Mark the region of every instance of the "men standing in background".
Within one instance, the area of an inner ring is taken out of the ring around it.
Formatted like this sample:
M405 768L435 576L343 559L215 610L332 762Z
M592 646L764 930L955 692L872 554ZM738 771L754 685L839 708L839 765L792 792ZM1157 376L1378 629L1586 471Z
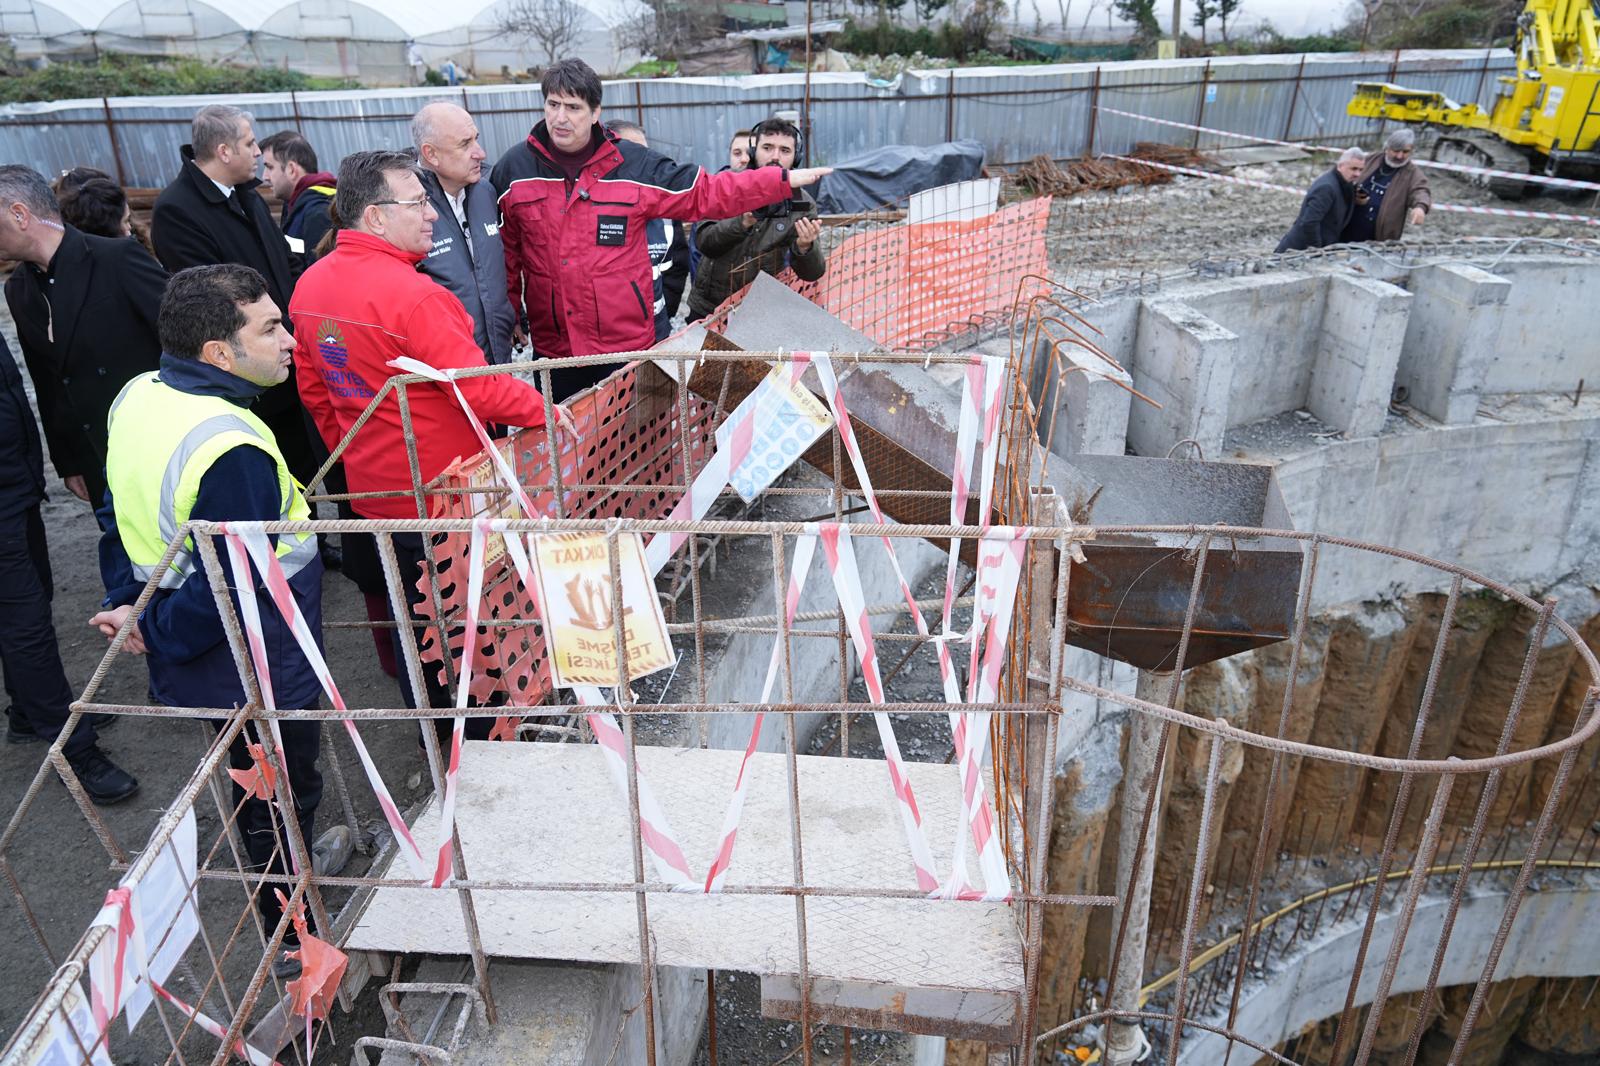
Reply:
M504 250L501 241L497 197L490 183L481 180L486 153L479 141L479 132L469 113L453 103L438 102L425 105L412 119L411 130L421 169L421 181L438 218L433 228L433 245L417 268L456 295L473 320L474 338L488 363L501 364L513 361L513 348L523 340L508 298Z
M54 743L68 719L73 695L62 665L52 615L53 580L40 505L45 496L42 449L20 376L4 338L0 335L0 663L8 702L6 740L11 744ZM137 791L138 781L110 761L99 748L94 724L84 715L61 749L92 802L104 805L127 799Z
M156 315L167 280L165 271L136 240L87 235L62 222L56 199L42 176L26 166L0 165L0 257L19 262L5 283L6 298L36 395L51 461L68 490L95 509L103 503L106 486L107 415L116 396L129 379L157 367L161 354Z
M261 151L256 142L250 114L229 105L208 105L197 112L192 123L192 144L181 146L182 170L157 198L152 219L152 237L158 258L171 274L193 266L233 263L250 267L263 277L269 295L286 318L294 282L287 242L256 189L262 183L254 174ZM309 443L303 411L292 380L269 388L254 407L255 413L271 428L295 477L304 485L319 466Z
M582 60L568 59L552 64L543 78L544 116L524 142L509 149L494 168L490 180L499 193L508 278L508 294L514 311L526 316L537 352L547 357L645 350L655 344L655 319L645 292L653 290L645 229L649 218L723 217L787 199L791 190L817 181L829 169L793 170L769 168L709 175L697 166L682 166L646 148L612 137L601 124L601 81ZM595 384L614 369L602 365L564 368L552 374L556 401Z
M825 257L818 241L820 230L815 203L804 190L797 190L794 198L724 220L701 222L694 227L694 240L702 256L690 295L690 321L706 317L734 292L749 284L761 272L777 275L790 266L803 281L820 280L826 269ZM799 131L794 125L781 118L770 118L757 125L752 136L752 169L791 167L798 153Z
M671 321L677 314L688 277L689 257L688 236L689 224L672 219L654 218L647 223L647 245L652 268L656 340L662 340L671 333ZM635 123L624 121L611 121L607 127L620 138L648 148L647 135L642 127Z
M721 169L726 170L741 171L749 167L749 143L753 131L749 129L742 129L735 132L728 148L728 163Z
M1365 163L1365 152L1352 146L1344 151L1334 167L1317 178L1309 188L1294 223L1275 249L1278 253L1325 247L1338 243L1355 209L1355 183Z
M319 169L317 156L307 140L295 131L283 130L261 141L263 178L281 203L280 225L292 252L303 255L306 266L315 259L317 245L331 228L329 209L335 193L336 180L333 174Z
M1343 242L1378 241L1399 241L1407 225L1421 226L1433 203L1426 173L1412 161L1415 146L1415 134L1410 128L1400 128L1390 135L1383 151L1370 157L1355 182L1355 210L1341 237Z

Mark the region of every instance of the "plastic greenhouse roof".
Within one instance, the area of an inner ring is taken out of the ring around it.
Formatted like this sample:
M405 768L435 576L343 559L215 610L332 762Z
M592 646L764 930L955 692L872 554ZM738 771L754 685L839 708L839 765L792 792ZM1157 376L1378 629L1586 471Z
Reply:
M344 9L363 9L398 26L411 37L420 38L465 26L494 5L495 0L468 0L464 3L443 3L438 0L383 0L382 5L354 0L319 0L310 15L325 17ZM231 21L242 30L256 30L275 17L298 6L298 2L278 3L241 0L167 0L165 12L145 12L149 14L165 13L185 7L196 12L216 12ZM132 0L50 0L40 6L54 9L86 31L98 30L115 11L131 6ZM580 4L607 25L613 25L641 5L635 0L579 0Z

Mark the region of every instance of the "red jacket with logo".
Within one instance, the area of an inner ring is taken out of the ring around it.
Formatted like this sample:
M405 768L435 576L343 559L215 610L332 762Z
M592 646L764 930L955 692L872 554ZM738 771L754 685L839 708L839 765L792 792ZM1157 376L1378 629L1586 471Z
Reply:
M689 220L732 217L789 197L788 171L775 167L710 175L697 166L684 166L635 143L619 140L596 124L590 134L600 142L571 189L552 157L544 121L539 122L524 143L512 147L495 166L489 179L499 194L510 300L519 315L525 309L536 351L546 357L642 350L654 346L653 279L644 224L653 217Z
M485 359L474 339L473 322L457 297L414 267L423 256L403 251L377 237L349 229L339 231L335 249L306 270L297 284L289 308L296 335L295 365L300 396L329 450L337 445L387 379L399 372L385 364L405 355L441 369L485 366ZM411 475L397 399L391 392L357 434L341 457L351 493L394 490L397 496L352 500L354 511L367 518L416 518ZM480 442L448 384L430 383L406 387L421 477L425 485L454 460L480 452ZM536 388L509 375L462 379L459 384L475 414L486 422L525 427L544 425L543 398Z

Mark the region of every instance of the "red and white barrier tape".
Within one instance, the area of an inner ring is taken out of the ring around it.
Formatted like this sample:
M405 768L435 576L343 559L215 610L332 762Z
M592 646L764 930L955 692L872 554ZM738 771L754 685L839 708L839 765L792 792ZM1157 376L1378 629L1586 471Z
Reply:
M239 595L240 613L265 710L277 710L269 661L265 646L257 599L254 595L248 597ZM254 587L245 546L235 538L226 536L225 540L235 588L242 590ZM281 731L276 719L268 719L268 727L280 759L284 758L284 747ZM291 848L289 858L294 875L300 873L298 859ZM293 796L292 783L285 776L285 786ZM276 797L268 797L266 802L273 803Z
M102 909L90 926L105 925L112 929L112 947L106 951L103 943L90 958L90 1000L91 1012L97 1033L96 1043L108 1043L110 1022L121 1012L128 990L124 986L128 948L135 933L135 920L131 903L132 889L126 885L107 891Z
M467 709L477 643L484 572L484 559L488 522L480 517L474 523L469 542L468 583L465 626L456 700L457 715L452 723L452 741L445 773L443 798L441 806L441 831L432 883L434 887L440 887L451 875L451 841L466 717L463 712Z
M1135 158L1107 154L1100 157L1169 171L1209 180L1304 196L1305 189L1250 179L1212 173L1207 171ZM1525 218L1580 223L1585 225L1600 226L1600 216L1591 216L1531 211L1517 209L1435 203L1430 211Z
M997 357L974 357L964 377L952 481L950 521L953 526L965 524L971 473L979 438L983 445L980 484L979 528L988 531L991 513L998 425L1005 387L1005 361ZM994 859L986 855L987 850L999 851L994 836L995 821L985 792L978 789L989 735L986 724L980 729L976 715L953 716L952 725L968 827L979 844L986 874ZM951 629L956 574L960 552L960 537L950 541L939 650L942 662L950 660L949 643L960 638ZM966 835L958 825L954 851L956 873L964 869ZM968 630L967 641L976 643L978 614L975 610L973 627ZM973 806L973 796L984 796L982 807ZM962 699L958 690L952 701ZM976 663L968 667L976 674Z
M425 377L440 383L449 385L483 449L493 462L504 484L513 493L522 509L524 517L533 518L539 517L530 498L519 482L501 451L489 436L481 419L477 417L461 390L452 372L437 368L413 358L401 356L389 361L388 365L403 372ZM553 436L547 428L547 439L550 443L552 463L555 461Z
M861 590L861 581L848 525L828 523L816 526L848 630L859 659L870 702L881 705L885 700L873 635ZM935 866L911 783L888 715L880 710L872 715L882 745L893 792L898 803L919 889L930 894L939 891L940 885L935 875Z
M223 524L224 534L230 543L230 558L239 559L230 542L236 539L250 555L273 602L289 627L291 634L334 707L342 711L348 709L312 632L298 605L279 561L259 522ZM424 857L384 782L353 721L345 717L343 723L390 828L395 834L398 849L417 877L431 882L437 866ZM236 571L234 576L241 603L258 595L256 583L246 568L243 572ZM264 645L258 615L255 620L255 633L250 639L252 648ZM441 837L447 841L451 832L449 825L441 825ZM240 614L248 616L251 612L245 607Z
M160 985L152 983L153 991L191 1019L203 1029L220 1040L226 1040L228 1029L204 1013L173 994ZM241 1036L233 1043L232 1052L252 1066L279 1066L275 1059L249 1044Z
M1154 117L1098 105L1096 109L1103 113L1140 120L1154 124L1232 138L1258 144L1266 144L1326 153L1341 153L1344 149L1336 147L1302 143L1244 134L1221 129ZM1495 178L1502 178L1557 187L1600 191L1600 183L1535 174L1447 163L1434 160L1412 159L1414 164L1425 168Z
M124 975L130 947L152 992L172 1004L219 1040L227 1037L227 1028L172 994L152 978L145 966L148 960L144 932L135 915L133 885L123 885L107 892L103 908L91 925L106 925L112 929L110 950L98 949L90 959L90 1002L95 1034L94 1044L88 1049L93 1059L101 1046L108 1046L110 1023L123 1009L129 989L124 987ZM254 1066L279 1066L272 1058L246 1043L241 1037L234 1044L233 1051Z
M736 778L734 789L724 816L719 845L708 870L704 886L705 893L720 892L730 866L749 782L749 764L758 744L765 713L757 711ZM788 625L793 623L811 565L817 538L809 533L797 538L783 609ZM770 702L778 674L783 648L783 637L781 631L775 639L760 700L762 706Z
M964 790L964 817L958 822L952 874L943 891L948 896L969 895L969 880L965 864L965 835L962 825L972 826L978 849L985 886L984 898L1002 899L1010 896L1009 878L996 837L989 830L994 821L987 792ZM817 353L815 360L820 382L841 436L842 445L853 466L862 494L876 523L888 522L879 504L831 361L825 353ZM900 566L892 537L880 537L917 633L925 638L931 635L916 598ZM964 714L950 713L949 719L956 745L961 778L978 778L982 767L967 764L971 751L963 741L967 731ZM946 701L954 704L961 701L958 679L945 641L935 644ZM979 418L964 401L959 417L976 424ZM953 597L954 570L947 572L946 601ZM970 808L975 797L984 810L980 813ZM986 428L992 431L995 422L991 419ZM1003 369L1005 361L993 359ZM962 488L963 505L966 491Z
M685 859L663 811L643 777L639 778L641 834L660 877L676 885L693 884ZM515 496L526 518L540 517L498 446L490 439L452 374L406 356L390 361L391 367L448 385L505 487ZM586 716L612 774L626 795L627 785L625 736L614 715L595 711ZM521 535L505 533L503 521L491 520L478 527L502 533L509 558L530 595L540 618L548 617L535 580L528 552ZM580 685L573 689L581 704L602 706L605 702L598 688ZM462 720L458 716L453 738L452 766L457 768ZM476 592L469 591L469 602L475 609L481 596L481 565L470 568L479 582ZM447 856L441 852L434 873L447 868ZM467 689L464 682L457 695L458 709L463 709L462 698ZM448 805L453 816L453 795L448 794L442 806ZM448 833L449 822L442 822L442 827Z
M760 386L758 385L730 414L725 428L728 434L729 446L716 451L692 482L689 491L681 497L667 517L670 521L698 521L704 518L734 473L749 454L754 437ZM656 574L687 541L690 533L657 533L647 544L645 555L647 568L652 575ZM799 382L812 358L811 352L795 352L787 365L790 383Z

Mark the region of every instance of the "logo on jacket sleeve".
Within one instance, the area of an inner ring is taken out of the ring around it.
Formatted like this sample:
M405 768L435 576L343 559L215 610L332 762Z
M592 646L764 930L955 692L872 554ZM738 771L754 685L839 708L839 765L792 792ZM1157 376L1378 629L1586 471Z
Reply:
M348 361L348 352L343 333L338 324L327 319L318 324L316 332L316 343L319 353L326 364L337 369L345 369Z

